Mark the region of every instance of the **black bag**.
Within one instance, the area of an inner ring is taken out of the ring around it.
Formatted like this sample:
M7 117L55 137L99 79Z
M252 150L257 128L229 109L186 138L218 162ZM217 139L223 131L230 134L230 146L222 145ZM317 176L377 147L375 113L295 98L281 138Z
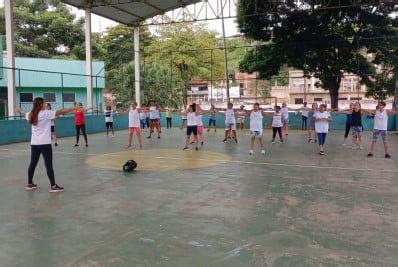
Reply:
M124 172L130 172L134 170L137 166L137 163L133 160L128 160L123 166L122 168Z

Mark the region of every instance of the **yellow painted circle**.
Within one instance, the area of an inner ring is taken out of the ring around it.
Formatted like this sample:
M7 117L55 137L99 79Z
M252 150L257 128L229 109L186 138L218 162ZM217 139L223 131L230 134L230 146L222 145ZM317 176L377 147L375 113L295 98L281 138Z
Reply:
M174 149L155 149L151 150L131 150L93 156L87 159L86 163L93 167L115 170L122 170L122 165L128 160L135 160L137 163L137 170L146 171L165 171L187 169L201 168L223 164L231 160L229 156L221 153L206 151L202 151L186 150L186 151Z

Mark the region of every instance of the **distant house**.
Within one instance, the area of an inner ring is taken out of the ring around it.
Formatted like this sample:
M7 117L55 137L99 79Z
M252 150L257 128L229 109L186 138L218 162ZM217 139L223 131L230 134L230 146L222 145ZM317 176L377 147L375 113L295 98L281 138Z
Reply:
M81 102L85 107L87 101L86 90L85 61L53 59L33 58L15 57L15 64L16 68L15 75L16 89L17 93L16 98L16 106L26 110L30 109L33 98L38 97L44 97L45 101L51 103L54 108L70 107L76 102ZM93 108L101 109L103 100L103 92L105 84L104 75L104 62L93 62L93 75L99 77L93 77ZM0 73L0 117L4 116L7 105L7 69L3 67L2 72L2 76ZM6 60L4 57L2 66L7 66Z

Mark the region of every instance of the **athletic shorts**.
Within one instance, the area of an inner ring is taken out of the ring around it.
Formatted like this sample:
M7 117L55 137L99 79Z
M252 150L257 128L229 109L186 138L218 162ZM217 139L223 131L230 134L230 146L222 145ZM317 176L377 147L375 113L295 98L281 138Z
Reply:
M289 119L287 118L283 118L282 122L284 126L285 126L289 124Z
M139 134L141 129L139 128L141 127L129 127L129 132L130 134L134 133L135 130L136 134Z
M244 123L244 118L238 118L237 121L237 123Z
M236 124L234 123L226 123L226 128L224 129L229 130L236 130Z
M55 126L51 126L51 133L54 133L55 131Z
M105 124L106 128L112 128L113 126L113 122L106 122Z
M362 135L363 130L362 126L353 126L352 129L352 136L355 137L361 137Z
M159 127L159 119L151 119L150 122L150 126L151 128L155 128Z
M385 142L387 141L387 131L385 130L376 130L376 128L373 132L373 136L372 140L375 142L378 140L378 136L381 135L381 137L384 143Z
M192 133L194 136L197 136L198 132L198 126L187 126L187 134L189 137Z
M263 134L263 133L262 129L261 131L250 131L250 134L252 138L258 137L256 138L261 138Z
M203 124L202 126L197 126L197 130L198 134L202 134L204 129L204 128Z

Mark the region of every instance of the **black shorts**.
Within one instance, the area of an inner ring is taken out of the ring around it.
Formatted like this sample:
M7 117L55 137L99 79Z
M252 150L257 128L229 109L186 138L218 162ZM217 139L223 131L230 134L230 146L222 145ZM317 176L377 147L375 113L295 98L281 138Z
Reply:
M196 126L187 126L187 134L189 137L192 133L195 137L197 135L198 131L198 127Z
M106 122L106 128L112 128L113 126L113 122Z
M51 126L51 132L54 133L55 131L55 126Z

